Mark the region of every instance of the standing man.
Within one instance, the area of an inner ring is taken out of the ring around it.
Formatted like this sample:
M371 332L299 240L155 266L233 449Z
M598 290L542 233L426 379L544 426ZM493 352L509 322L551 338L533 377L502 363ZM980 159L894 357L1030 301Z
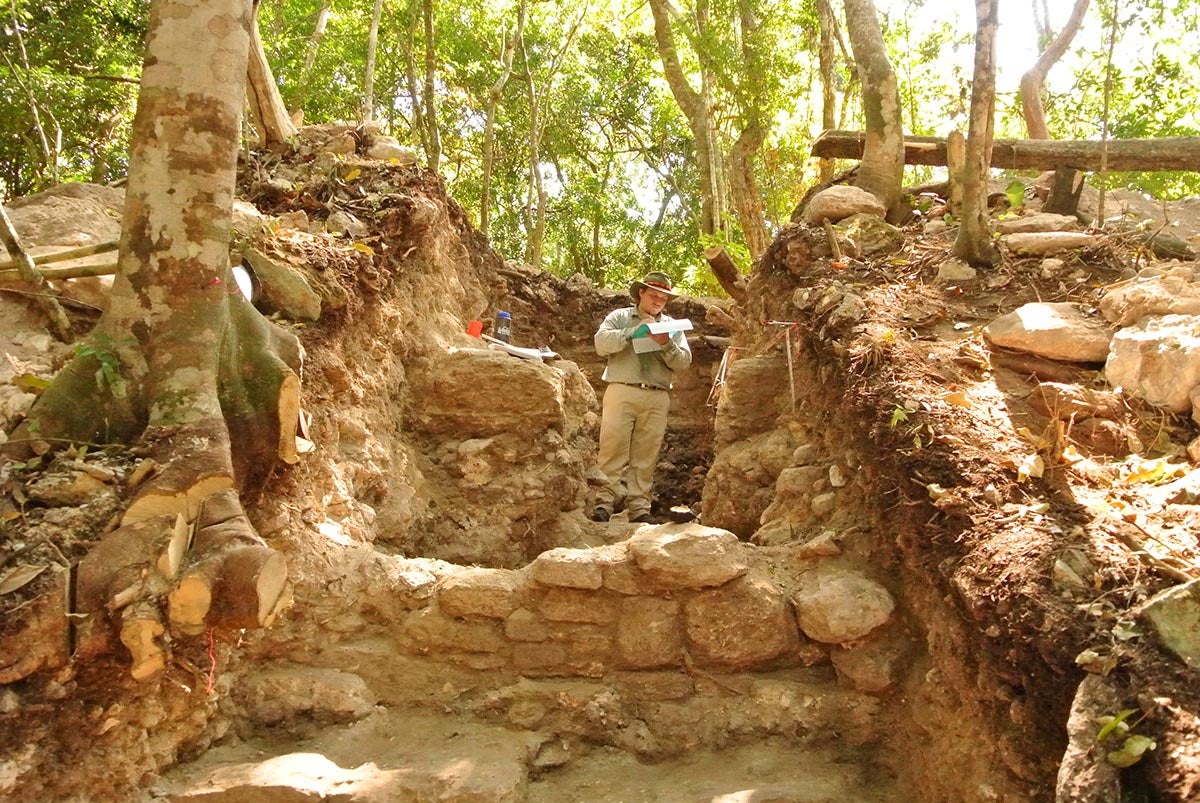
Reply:
M608 521L621 494L623 476L626 509L631 522L646 523L652 521L650 494L653 477L666 429L672 373L689 367L693 356L683 331L651 335L645 324L674 320L661 312L667 302L679 294L673 292L671 278L663 272L651 271L641 280L632 282L629 293L637 306L614 310L604 319L594 337L596 353L609 359L602 378L608 383L603 397L598 464L606 485L599 491L591 518L595 521Z

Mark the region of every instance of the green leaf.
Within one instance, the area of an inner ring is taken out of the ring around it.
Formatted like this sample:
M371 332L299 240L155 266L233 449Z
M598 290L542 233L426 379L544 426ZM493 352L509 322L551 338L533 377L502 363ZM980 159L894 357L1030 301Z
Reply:
M1140 735L1134 735L1127 738L1120 749L1110 752L1107 756L1108 762L1116 767L1123 768L1131 766L1141 760L1145 752L1156 748L1156 742L1148 737Z
M13 378L12 383L17 387L24 392L38 394L49 386L50 382L30 373L26 373Z
M894 428L899 424L907 421L908 417L907 413L901 406L896 406L893 411L890 422L890 427Z
M1121 725L1125 720L1138 709L1126 709L1121 711L1114 717L1105 716L1098 719L1103 725L1097 736L1097 741L1102 741Z
M1011 208L1014 210L1020 209L1024 203L1024 197L1025 185L1020 181L1015 179L1008 184L1004 191L1010 203Z

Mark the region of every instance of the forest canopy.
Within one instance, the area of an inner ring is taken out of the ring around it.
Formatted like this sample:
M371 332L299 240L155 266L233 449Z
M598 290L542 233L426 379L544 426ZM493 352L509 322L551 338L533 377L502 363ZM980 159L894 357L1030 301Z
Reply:
M846 34L842 3L832 0L717 0L708 3L608 2L589 0L440 3L436 0L265 0L258 10L258 27L286 108L305 123L372 120L440 172L452 193L501 253L563 275L581 273L602 284L620 284L649 265L671 268L692 291L716 290L701 256L707 246L722 245L744 269L761 250L763 237L786 223L798 199L820 176L808 148L823 128L862 128L862 84ZM124 178L148 6L146 0L9 0L2 20L0 50L0 200L26 195L65 181L111 182ZM1092 0L1074 42L1047 80L1043 97L1050 136L1063 140L1200 134L1191 88L1200 84L1200 17L1195 0ZM897 76L904 132L911 135L943 135L965 129L970 95L973 22L966 7L955 16L930 0L880 0L875 5L889 60ZM1026 135L1015 80L1065 25L1070 4L1031 0L1001 9L995 136ZM1108 182L1171 198L1200 192L1197 173L1114 174ZM919 180L929 168L909 168L905 179ZM822 64L832 91L823 93Z

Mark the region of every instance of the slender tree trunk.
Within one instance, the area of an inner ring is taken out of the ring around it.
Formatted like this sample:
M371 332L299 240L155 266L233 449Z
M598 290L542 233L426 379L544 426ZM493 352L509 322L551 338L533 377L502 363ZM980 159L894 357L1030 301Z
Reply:
M1063 56L1081 26L1091 0L1075 0L1074 7L1064 28L1058 35L1042 52L1031 69L1022 76L1020 83L1020 94L1023 115L1030 139L1051 139L1046 122L1041 93L1048 72Z
M955 255L973 265L992 266L999 262L999 254L992 240L988 216L988 185L994 124L995 84L995 41L999 0L976 0L977 28L969 128L966 146L966 159L963 171L963 197L961 221L954 249Z
M490 222L491 194L491 184L494 165L495 135L494 131L496 116L503 91L512 73L513 58L517 44L523 37L527 0L521 0L518 4L516 26L515 31L503 40L500 60L501 71L495 83L490 87L486 109L483 151L483 170L480 209L480 232L487 237Z
M425 122L424 105L417 71L416 56L416 33L420 18L418 4L421 0L413 0L409 21L406 43L404 50L406 66L405 78L411 104L413 109L412 128L415 135L418 139L427 158L432 148L428 135L428 129Z
M45 166L49 173L49 186L58 185L58 159L61 143L61 130L53 114L46 108L46 114L54 125L56 132L53 146L41 119L41 111L42 107L34 90L27 79L32 75L22 33L22 26L18 17L16 0L10 0L12 31L21 65L21 71L14 65L7 53L0 51L12 75L27 97L35 131L41 148Z
M104 642L110 615L132 656L134 677L146 678L164 669L171 644L161 641L168 624L176 638L201 632L208 626L239 628L267 625L289 599L287 572L282 556L265 545L242 514L236 489L261 482L276 457L295 462L295 423L299 408L300 347L294 336L263 318L239 293L228 269L231 211L253 15L250 0L153 0L136 118L118 264L109 304L87 345L56 377L4 448L12 455L37 449L39 440L134 442L163 468L141 486L122 516L121 527L105 536L79 565L78 598L95 638Z
M721 195L721 182L715 179L715 171L719 169L720 159L714 164L712 157L716 139L710 104L706 103L706 98L689 84L677 54L671 22L671 11L667 0L648 0L655 23L655 38L667 82L672 94L688 122L694 138L698 171L700 179L701 207L700 232L712 236L723 229L723 199Z
M267 59L257 24L257 10L260 2L255 0L253 7L254 15L251 26L248 65L247 96L261 146L283 145L296 133L296 129L284 105Z
M862 163L854 183L857 187L872 193L886 208L891 209L899 200L903 176L904 136L896 75L888 59L873 0L845 0L846 27L862 81L865 124L865 145Z
M71 324L57 298L57 292L46 281L35 265L34 261L20 244L16 230L3 206L0 204L0 242L4 245L17 268L19 275L36 294L37 301L46 315L58 339L64 342L70 342L73 334Z
M423 0L422 7L425 37L424 109L425 113L425 123L428 129L428 138L429 147L427 154L429 169L436 173L439 168L442 152L439 126L437 117L436 88L435 84L437 60L433 0Z
M298 120L303 120L303 108L315 77L313 72L319 52L320 45L325 35L332 12L332 0L323 0L322 4L317 13L312 34L310 36L305 49L305 56L300 77L300 88L295 99L295 107L292 111L294 117Z
M827 131L837 127L837 106L835 36L836 20L830 0L816 0L816 5L820 27L819 66L822 88L822 128ZM827 182L833 177L835 166L832 159L822 159L820 163L819 182Z
M362 105L360 111L360 118L363 123L372 123L374 112L374 80L375 64L378 45L378 35L382 13L383 0L375 0L368 35L364 76Z

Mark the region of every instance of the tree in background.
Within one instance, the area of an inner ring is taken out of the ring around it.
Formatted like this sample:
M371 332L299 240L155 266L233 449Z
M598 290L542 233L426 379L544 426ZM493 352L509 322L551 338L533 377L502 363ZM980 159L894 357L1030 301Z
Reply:
M1022 77L1020 83L1020 93L1022 112L1030 139L1051 139L1046 121L1042 94L1045 80L1050 70L1064 55L1082 24L1091 0L1075 0L1071 15L1063 28L1044 48L1035 63ZM1049 34L1049 29L1045 28L1043 35Z
M854 182L856 186L873 194L886 208L891 209L899 201L904 169L904 139L897 81L887 53L874 4L871 0L845 0L846 28L858 67L863 89L862 96L865 127L863 158Z
M282 556L263 544L242 512L237 491L262 481L276 458L295 461L301 350L294 336L263 318L239 292L228 269L231 216L252 19L250 0L154 0L134 129L117 273L106 312L72 362L62 369L3 448L11 454L40 453L72 443L136 442L161 469L142 484L123 515L121 527L107 535L79 565L77 603L96 622L81 651L106 649L104 620L110 614L133 657L134 677L147 677L164 668L167 648L161 638L168 624L175 636L200 634L208 626L243 628L268 624L288 598L287 572Z
M47 0L36 2L9 0L0 13L0 124L0 199L30 194L47 188L58 181L88 180L102 182L124 175L131 118L137 90L138 65L145 28L147 0Z
M953 249L954 255L973 265L992 266L998 262L999 254L992 240L988 214L988 187L994 126L995 88L995 61L998 0L976 0L977 31L970 118L962 180L963 194L959 230Z

